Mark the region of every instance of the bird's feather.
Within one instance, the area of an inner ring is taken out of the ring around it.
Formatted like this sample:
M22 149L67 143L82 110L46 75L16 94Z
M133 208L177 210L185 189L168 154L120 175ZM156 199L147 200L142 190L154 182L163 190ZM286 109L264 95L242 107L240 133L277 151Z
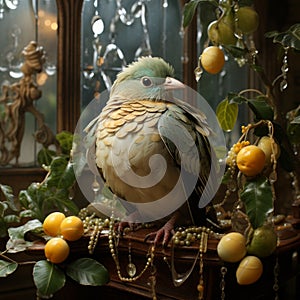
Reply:
M89 135L96 135L95 152L97 166L106 183L115 194L125 200L135 203L145 203L152 202L167 196L179 181L181 187L178 193L172 195L168 200L170 206L174 206L174 210L180 207L182 199L192 203L193 210L199 209L199 199L209 197L211 191L209 179L211 173L214 169L211 158L213 154L208 139L211 132L204 114L186 102L176 98L167 89L167 85L174 82L166 79L174 75L174 69L162 59L148 57L142 58L130 65L118 75L112 87L110 97L106 105L97 119L88 126ZM182 174L188 179L196 178L196 183L191 192L189 192L189 180L184 184Z

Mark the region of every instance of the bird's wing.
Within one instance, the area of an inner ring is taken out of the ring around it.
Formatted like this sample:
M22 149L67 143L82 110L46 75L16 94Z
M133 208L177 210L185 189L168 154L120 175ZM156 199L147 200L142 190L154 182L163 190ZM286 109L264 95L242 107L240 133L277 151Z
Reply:
M162 115L159 121L158 126L159 133L169 152L178 165L185 172L186 176L192 175L197 177L195 191L199 199L201 199L200 207L205 206L211 199L211 183L209 179L211 172L214 167L212 163L212 151L207 137L209 133L209 129L204 122L202 124L202 119L204 120L205 116L188 112L184 109L173 104L170 104L167 111Z

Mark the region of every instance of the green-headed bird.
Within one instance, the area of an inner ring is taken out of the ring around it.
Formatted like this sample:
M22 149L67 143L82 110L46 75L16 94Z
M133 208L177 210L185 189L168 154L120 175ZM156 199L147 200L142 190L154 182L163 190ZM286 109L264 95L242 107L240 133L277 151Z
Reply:
M211 132L207 124L205 115L197 109L186 102L173 97L174 90L182 90L184 95L185 85L174 78L174 68L162 59L157 57L143 57L132 63L119 73L111 89L109 99L98 118L95 133L96 140L95 147L96 164L106 184L115 195L128 203L127 209L133 217L127 219L125 223L136 222L141 223L145 221L168 219L161 229L151 234L147 238L157 243L167 244L172 235L174 226L184 224L207 225L206 215L207 209L203 208L199 209L199 204L201 197L210 197L210 189L208 179L212 170L212 151L207 137Z

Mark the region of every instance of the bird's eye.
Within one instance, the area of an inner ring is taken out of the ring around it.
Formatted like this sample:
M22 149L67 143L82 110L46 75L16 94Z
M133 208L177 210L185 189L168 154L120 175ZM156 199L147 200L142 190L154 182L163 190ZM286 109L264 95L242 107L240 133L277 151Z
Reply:
M149 87L153 85L153 84L152 80L148 77L143 77L141 80L142 84L146 87Z

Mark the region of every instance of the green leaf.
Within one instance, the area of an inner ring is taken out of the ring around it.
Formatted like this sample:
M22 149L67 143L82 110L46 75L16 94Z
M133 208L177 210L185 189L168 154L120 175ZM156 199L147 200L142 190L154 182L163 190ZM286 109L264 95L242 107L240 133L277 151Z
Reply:
M63 287L64 287L66 279L65 276L64 272L61 270L54 264L45 260L42 260L37 262L34 266L33 271L33 279L36 286L40 295L43 296L50 296L59 290Z
M0 217L3 217L6 210L7 210L8 206L5 202L1 202L0 200Z
M279 43L284 47L288 47L293 48L297 50L300 50L300 23L292 25L287 31L281 33L276 31L269 32L264 35L268 38L273 38L273 42L275 43Z
M248 214L251 224L254 229L262 226L266 219L267 215L273 207L273 197L270 183L266 177L259 177L254 180L248 181L246 182L243 190L240 195L241 199L245 205L247 216Z
M191 0L191 1L185 4L183 10L183 27L187 27L192 21L194 15L196 11L198 4L202 1L198 0Z
M35 215L32 210L23 210L19 213L19 217L22 218L34 218L35 216Z
M222 45L226 51L228 53L235 59L240 58L244 58L247 54L247 49L238 47L231 45Z
M247 102L247 98L239 95L235 93L228 93L227 98L230 104L233 103L241 104L242 103Z
M238 113L238 104L236 103L229 103L228 99L226 97L226 99L219 103L219 104L216 111L217 118L221 127L224 131L230 131L233 129L237 119Z
M6 277L8 275L12 273L17 269L18 265L16 262L9 262L1 260L0 261L0 277Z
M270 120L272 121L274 117L274 112L270 105L267 103L266 98L267 97L261 96L258 97L254 99L250 99L248 100L248 104L251 109L254 113L256 117L257 120Z
M75 176L73 165L73 163L69 161L65 168L64 172L61 174L61 178L59 182L58 188L62 188L67 189L71 187L74 183L76 179Z
M65 131L62 131L56 135L56 138L58 141L62 150L63 154L65 154L69 156L70 152L72 148L73 142L73 134L69 132Z
M53 158L56 154L56 152L52 150L46 148L42 148L38 153L37 158L37 160L40 166L44 165L49 166L51 163Z
M15 207L14 199L14 195L11 187L7 185L0 184L0 188L6 199L6 202L12 210L16 211L18 210L16 206Z
M62 157L55 157L52 162L50 166L50 173L47 177L47 178L46 182L49 187L57 187L59 184L60 179L61 181L61 175L63 174L68 163L68 161L66 158Z
M42 228L42 224L39 220L35 219L33 220L29 220L28 222L21 226L17 227L11 227L8 229L9 237L12 239L24 239L25 232L26 233L30 231L34 231L38 229Z
M218 7L218 1L212 0L191 0L183 6L183 21L182 23L183 27L186 27L191 23L194 16L197 8L200 3L203 2L208 2L215 6L216 7Z
M5 216L4 216L3 220L4 218L5 223L9 224L14 223L19 223L20 221L20 220L19 216L11 214L9 214Z
M109 280L109 274L106 268L101 264L95 260L88 258L81 258L69 264L68 265L66 271L67 275L69 276L74 280L83 285L100 286L106 284Z

